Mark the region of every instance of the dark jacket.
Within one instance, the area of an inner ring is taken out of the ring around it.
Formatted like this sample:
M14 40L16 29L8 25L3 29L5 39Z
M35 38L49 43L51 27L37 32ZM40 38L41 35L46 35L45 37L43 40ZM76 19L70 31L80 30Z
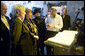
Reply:
M24 23L27 27L27 29L28 27L31 34L32 32L33 34L38 36L37 26L36 25L33 20L29 19L28 21L25 17ZM33 37L30 33L30 39L31 38L33 42L33 50L34 54L32 55L37 55L37 40L34 39L34 35ZM36 28L36 32L35 30Z
M21 47L22 52L21 55L23 52L23 55L32 55L33 53L32 45L33 45L32 41L30 37L29 30L27 30L23 23L24 22L22 22L17 18L15 19L14 28L13 34L14 38L14 44L16 47L20 46L20 48L16 48L19 50L17 51L18 53Z
M64 19L62 14L63 24L63 28L61 29L66 30L68 30L68 27L69 29L71 24L70 23L70 16L69 15L65 15Z
M10 43L10 32L2 21L0 22L1 24L1 28L0 26L1 30L0 28L1 34L1 38L4 40L1 40L1 54L5 54L3 53L8 54ZM9 19L6 15L5 17L7 20L9 24ZM5 51L4 52L4 50L5 50Z
M38 29L38 34L40 38L39 37L39 41L41 41L41 43L44 39L46 32L45 20L43 18L36 17L36 18L32 20L34 20L36 25L37 25Z

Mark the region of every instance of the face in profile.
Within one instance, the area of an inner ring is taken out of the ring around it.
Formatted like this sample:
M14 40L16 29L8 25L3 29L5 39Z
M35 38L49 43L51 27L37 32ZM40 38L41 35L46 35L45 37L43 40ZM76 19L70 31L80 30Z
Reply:
M5 15L7 11L7 8L5 4L1 4L1 15Z
M24 8L21 12L22 19L23 18L25 18L25 13L26 15L25 10Z
M53 16L54 18L56 15L57 11L54 9L52 9L51 13Z
M36 16L39 17L40 17L40 13L36 13Z
M66 9L63 9L63 15L66 15Z
M57 11L56 9L52 9L51 12L52 15L54 15L58 12Z
M28 18L32 19L32 17L33 13L31 12L30 12L26 14L26 18Z

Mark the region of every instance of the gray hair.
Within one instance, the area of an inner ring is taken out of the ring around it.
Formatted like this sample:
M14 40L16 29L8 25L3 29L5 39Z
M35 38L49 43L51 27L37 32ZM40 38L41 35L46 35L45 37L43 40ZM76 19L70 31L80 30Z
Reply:
M12 9L11 14L12 12L13 18L17 16L17 10L21 11L19 12L24 11L22 10L26 8L22 5L18 4L17 4L13 6Z

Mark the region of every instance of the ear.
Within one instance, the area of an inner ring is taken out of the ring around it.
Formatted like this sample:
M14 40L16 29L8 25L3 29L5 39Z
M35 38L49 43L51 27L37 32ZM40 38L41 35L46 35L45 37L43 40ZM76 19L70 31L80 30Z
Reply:
M16 10L17 16L20 16L21 15L21 11L18 9Z
M17 14L20 14L20 10L18 9L16 10Z

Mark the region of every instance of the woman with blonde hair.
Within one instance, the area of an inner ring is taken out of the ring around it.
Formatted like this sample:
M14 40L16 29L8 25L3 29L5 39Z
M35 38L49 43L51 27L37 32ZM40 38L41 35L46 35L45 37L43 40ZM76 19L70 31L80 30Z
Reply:
M25 26L23 22L23 18L24 18L26 13L25 12L25 7L19 4L18 4L14 6L14 9L13 9L15 13L14 12L15 19L14 26L13 35L14 39L13 42L15 50L16 55L32 55L31 49L32 51L32 46L29 45L32 45L32 42L30 38L29 31L26 27L26 24Z
M37 40L39 39L38 34L38 30L36 29L38 29L36 25L32 19L33 19L32 16L32 10L31 10L27 8L26 9L25 13L26 11L25 21L24 19L24 24L27 25L28 29L29 27L30 35L31 40L32 38L33 43L32 47L33 45L33 55L37 55ZM30 44L30 46L31 46L31 45Z

